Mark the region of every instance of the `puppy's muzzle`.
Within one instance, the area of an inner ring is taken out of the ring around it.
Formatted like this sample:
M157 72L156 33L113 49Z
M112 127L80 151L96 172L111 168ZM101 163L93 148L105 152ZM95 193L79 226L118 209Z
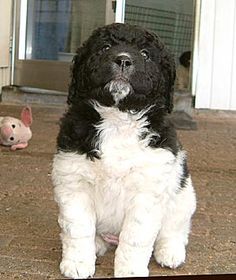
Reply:
M118 105L120 101L126 97L131 91L132 93L132 87L129 81L131 75L134 69L133 61L132 60L128 53L119 53L113 60L113 65L112 70L113 76L110 82L106 84L105 89L109 91L112 96L114 101L116 105Z

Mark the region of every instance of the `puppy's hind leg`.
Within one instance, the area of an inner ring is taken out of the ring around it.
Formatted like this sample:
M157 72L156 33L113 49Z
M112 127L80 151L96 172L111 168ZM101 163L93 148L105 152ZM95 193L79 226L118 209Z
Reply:
M176 193L176 200L174 205L168 213L164 216L162 226L155 243L154 254L155 260L162 266L166 266L171 268L175 268L179 266L185 262L186 254L186 250L185 248L188 242L188 236L190 231L191 221L191 217L195 211L196 205L196 200L190 178L189 178L185 188L181 189L177 195Z

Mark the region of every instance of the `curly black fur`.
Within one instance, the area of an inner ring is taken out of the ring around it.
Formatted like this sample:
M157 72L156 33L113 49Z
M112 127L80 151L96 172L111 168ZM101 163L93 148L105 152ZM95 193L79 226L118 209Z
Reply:
M170 149L175 155L180 148L176 138L175 130L166 118L166 115L172 111L173 105L173 89L175 77L175 65L173 57L156 34L151 33L140 27L124 24L112 24L96 29L89 39L79 48L76 55L73 60L72 75L68 98L69 109L61 121L61 129L58 138L58 148L62 150L84 153L91 158L99 157L95 150L94 143L97 136L95 125L101 121L101 117L93 107L90 102L92 100L99 102L102 106L114 106L123 111L139 111L152 105L152 108L147 114L149 122L149 129L157 133L158 137L153 137L153 141L150 142L150 146L154 148L161 147ZM118 79L130 85L130 92L116 104L108 86L109 82L114 79ZM116 60L118 55L125 52L130 54L128 65L131 67L126 67L122 73L122 78Z
M71 152L75 151L81 154L85 154L91 159L95 158L99 158L94 146L94 138L96 134L96 130L95 125L101 121L100 115L93 109L91 105L90 105L85 102L79 102L76 106L72 106L61 121L61 128L57 139L57 143L60 150L67 151L71 151Z

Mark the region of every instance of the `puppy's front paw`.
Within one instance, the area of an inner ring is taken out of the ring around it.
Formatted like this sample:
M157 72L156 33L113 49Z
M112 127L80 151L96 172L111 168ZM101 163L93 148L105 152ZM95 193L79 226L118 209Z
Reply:
M70 260L65 259L64 261L63 259L60 265L60 270L63 275L69 278L76 279L83 279L94 276L95 271L95 266L94 264L90 264L83 262L77 262Z
M148 269L147 268L143 268L143 269L137 266L135 267L131 267L124 265L122 266L116 267L115 270L114 276L117 277L148 277L149 273Z
M181 264L185 262L185 258L186 254L185 251L185 247L183 244L174 246L169 244L163 244L160 248L156 248L154 254L156 261L162 266L166 266L174 269L181 265Z

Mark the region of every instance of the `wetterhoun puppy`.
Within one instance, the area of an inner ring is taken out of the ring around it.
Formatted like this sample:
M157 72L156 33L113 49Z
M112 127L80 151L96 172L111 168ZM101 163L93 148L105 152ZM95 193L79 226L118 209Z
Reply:
M118 244L115 255L114 273L116 277L148 275L148 263L153 252L158 264L174 268L185 262L185 247L188 242L191 217L195 210L195 195L186 162L186 155L176 137L175 130L166 117L172 110L172 98L175 75L175 66L171 55L157 36L139 27L122 24L113 24L97 29L78 51L73 63L72 76L68 99L69 106L67 112L62 119L58 140L58 151L54 158L53 169L53 181L55 188L55 197L60 209L59 222L62 231L61 238L63 247L62 260L60 266L61 271L65 276L73 278L85 278L94 275L96 255L103 254L111 244Z

